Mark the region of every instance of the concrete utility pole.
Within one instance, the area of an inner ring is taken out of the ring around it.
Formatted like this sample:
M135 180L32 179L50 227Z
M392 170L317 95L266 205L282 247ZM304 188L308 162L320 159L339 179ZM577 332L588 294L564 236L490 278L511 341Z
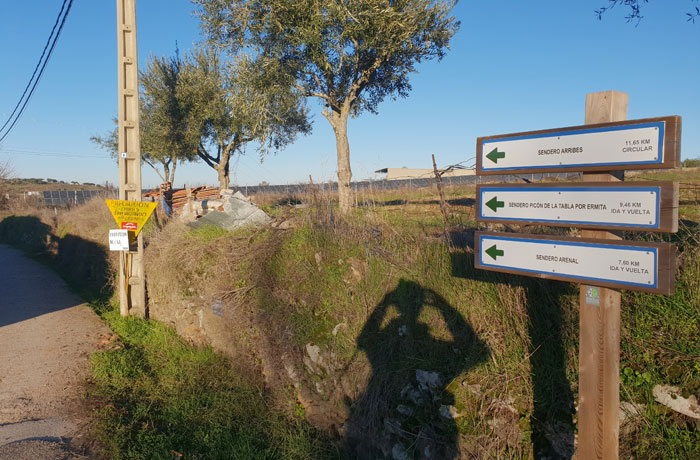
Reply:
M142 186L141 175L141 157L139 131L138 67L135 0L117 0L118 66L118 140L119 162L119 200L141 201ZM143 236L140 232L134 245L132 241L130 252L121 252L119 285L120 293L120 311L122 316L128 316L130 310L140 316L145 316L145 282L143 260Z

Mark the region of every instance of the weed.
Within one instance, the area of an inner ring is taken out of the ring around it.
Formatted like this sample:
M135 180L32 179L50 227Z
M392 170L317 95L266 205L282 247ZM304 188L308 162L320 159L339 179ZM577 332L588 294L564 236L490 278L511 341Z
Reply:
M264 393L242 376L229 361L209 348L195 348L187 344L171 329L160 323L132 318L121 318L116 310L110 310L102 316L123 341L122 349L94 353L90 360L94 383L90 393L105 402L98 428L100 438L113 458L172 458L172 452L177 452L185 458L238 459L289 459L332 458L331 444L301 420L296 421L274 412L269 407Z

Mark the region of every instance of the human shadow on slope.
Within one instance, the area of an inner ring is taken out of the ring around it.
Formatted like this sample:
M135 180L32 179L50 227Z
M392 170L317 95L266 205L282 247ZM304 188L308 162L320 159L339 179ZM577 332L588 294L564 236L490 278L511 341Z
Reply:
M401 279L396 288L387 294L373 310L357 340L357 346L366 353L372 368L372 374L364 391L353 404L351 417L347 424L347 442L353 456L358 459L387 457L392 458L438 458L448 460L458 458L458 434L456 422L450 415L450 409L454 410L455 401L449 385L461 374L488 357L487 349L460 313L435 291L424 288L416 282Z
M535 458L564 459L572 458L574 451L574 425L575 401L567 369L568 358L564 341L566 337L577 337L577 321L566 320L567 311L560 301L564 296L578 294L578 287L569 283L537 279L476 269L474 265L474 253L467 251L454 251L451 255L453 276L500 285L523 289L530 345L528 356L522 357L529 360L531 378L533 390L533 408L530 420Z

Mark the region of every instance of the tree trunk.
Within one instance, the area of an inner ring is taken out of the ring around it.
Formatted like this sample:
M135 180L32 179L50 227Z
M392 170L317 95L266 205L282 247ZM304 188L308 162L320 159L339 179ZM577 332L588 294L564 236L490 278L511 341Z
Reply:
M170 175L170 171L169 164L165 161L162 162L163 166L163 171L164 173L162 177L161 175L161 181L162 179L165 183L166 182L169 180Z
M346 113L334 114L333 118L329 120L334 129L336 140L338 176L339 211L341 215L346 215L353 209L353 199L350 185L352 174L349 156L350 152L347 131L348 114Z
M170 171L170 173L168 177L168 182L172 185L174 185L174 180L175 172L177 165L177 158L174 158L173 160L172 167Z
M217 166L219 185L221 190L229 188L229 167L230 153L232 149L230 145L223 148L221 154L220 160Z

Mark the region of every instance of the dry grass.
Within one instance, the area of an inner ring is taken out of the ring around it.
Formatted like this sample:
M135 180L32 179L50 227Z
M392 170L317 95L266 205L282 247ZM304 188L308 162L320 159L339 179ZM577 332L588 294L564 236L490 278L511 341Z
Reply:
M399 420L403 429L387 438L417 449L429 440L445 447L443 458L520 458L552 456L551 438L573 442L574 404L577 392L578 290L574 285L475 270L469 236L477 226L473 221L473 187L447 188L452 239L448 244L443 237L443 222L434 190L360 192L357 211L343 220L337 215L334 195L316 190L298 196L256 195L252 199L276 218L270 228L229 232L211 227L193 230L174 221L149 235L146 256L148 287L153 316L175 325L183 335L195 341L206 341L233 356L254 382L261 378L276 396L276 405L348 440L348 448L361 457L370 457L382 442L387 420ZM672 298L624 293L623 366L650 372L656 382L668 381L667 368L678 362L683 366L674 383L694 389L700 385L700 370L668 350L683 349L686 356L695 356L700 344L689 331L699 321L698 232L693 220L698 205L692 189L682 190L682 231L671 238L683 247L677 291ZM652 412L637 430L623 434L622 445L626 452L653 457L661 450L639 440L644 436L676 453L688 451L694 435L683 424ZM407 404L401 394L407 383L415 382L415 370L436 371L444 378L432 406L408 416L397 413L398 404ZM104 216L84 220L68 212L49 224L56 231L63 226L67 236L84 230L83 238L98 242ZM623 399L645 400L649 389L647 383L625 382ZM440 405L453 405L462 416L451 422L438 415ZM306 345L318 346L325 364L310 364ZM650 339L667 351L646 359ZM529 228L522 231L545 232L546 228Z

